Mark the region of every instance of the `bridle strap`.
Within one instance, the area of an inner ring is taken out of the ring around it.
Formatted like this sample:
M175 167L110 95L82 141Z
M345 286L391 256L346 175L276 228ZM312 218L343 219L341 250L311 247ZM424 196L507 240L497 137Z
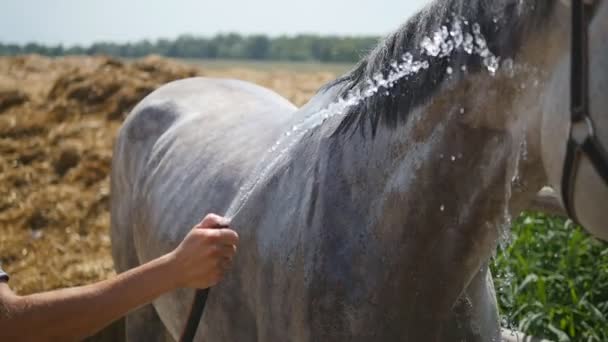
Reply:
M608 152L602 146L597 139L595 135L588 137L584 142L581 147L581 149L583 152L589 159L597 172L603 180L606 186L608 186Z
M589 115L589 98L588 94L589 86L588 27L587 8L584 0L573 0L572 23L572 41L571 46L572 52L571 69L572 73L571 78L571 118L572 122L579 122Z
M580 223L577 218L574 206L574 193L576 180L580 162L583 155L587 156L591 162L595 170L600 176L608 187L608 154L599 142L595 134L593 122L589 114L589 75L588 14L590 6L585 4L585 0L572 0L572 25L571 78L571 122L564 165L562 183L562 198L568 214L575 222Z

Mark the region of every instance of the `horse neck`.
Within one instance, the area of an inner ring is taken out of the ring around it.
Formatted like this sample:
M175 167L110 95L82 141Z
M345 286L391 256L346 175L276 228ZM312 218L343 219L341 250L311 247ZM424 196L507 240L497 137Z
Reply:
M462 261L454 273L445 269L444 279L458 283L455 289L461 289L488 259L501 235L509 225L510 217L523 210L546 181L539 150L539 135L541 117L540 100L546 79L562 53L551 49L554 37L530 37L515 61L513 70L500 70L494 77L486 72L473 73L446 81L429 101L410 112L406 122L392 128L380 126L375 137L358 133L357 128L349 132L331 134L339 122L331 122L317 134L320 148L318 157L328 172L319 178L325 203L340 207L340 211L324 214L338 218L323 222L346 234L352 234L353 226L362 234L374 237L368 244L387 254L401 257L384 259L406 268L413 265L403 265L403 260L421 260L429 257L434 249L438 250L430 266L441 269L457 260ZM426 276L422 270L411 268L410 273L422 278ZM371 132L371 125L362 119L362 131ZM341 199L348 202L335 205ZM545 53L543 59L537 51Z
M331 144L314 148L332 155L325 156L331 169L339 169L341 177L368 181L379 186L378 192L362 197L365 202L372 196L383 196L385 184L405 171L400 162L414 157L431 165L439 166L432 158L443 155L449 160L453 156L447 152L448 146L457 149L454 156L465 161L464 153L488 144L485 140L503 139L501 145L494 148L510 152L504 154L505 161L515 161L502 165L510 178L515 178L524 184L539 184L545 181L539 157L541 108L539 99L544 85L559 59L565 53L563 37L565 31L561 24L569 15L565 6L558 6L545 15L537 13L528 15L523 19L512 19L515 25L529 28L529 32L522 34L521 29L509 27L510 21L500 22L500 32L512 29L511 33L491 34L492 38L502 41L488 41L488 46L496 46L499 51L507 51L513 62L511 67L503 67L497 75L492 75L484 70L451 77L439 77L441 85L434 87L428 100L416 108L406 108L403 112L409 112L406 126L390 129L382 128L375 138L370 139L369 133L376 130L375 124L371 128L366 119L360 120L362 129L367 135L345 133L335 134L337 126L339 131L346 120L339 115L330 119L311 137L300 140L300 145L310 145L314 141ZM340 81L321 92L299 111L296 122L302 117L321 110L345 95L341 88L355 89L359 87ZM459 1L438 0L428 9L428 13L418 16L416 25L424 26L436 20L434 12L443 12L460 8ZM375 55L377 59L361 64L371 69L358 74L354 79L361 84L368 82L382 67L374 72L374 66L387 58L388 50ZM442 148L430 148L430 141L442 141L445 136L456 136L465 131L484 136L473 139L465 139L458 146L451 141ZM519 2L519 11L537 11L541 8L553 6L537 5L531 1ZM531 191L523 191L525 201L516 196L511 201L516 211L520 210L530 196ZM408 85L401 88L413 93L405 96L426 97L425 90L411 90ZM428 84L433 84L436 70L429 70L428 74L412 79L426 79ZM395 37L408 36L407 32L413 31L406 26L405 33L396 34L388 45L399 51L393 44L399 42ZM496 168L497 160L491 167L472 157L470 162L475 161L478 168ZM424 146L429 152L428 156L412 150L412 146ZM523 146L527 148L526 158L515 158ZM487 5L485 15L503 7ZM367 112L380 112L384 109L380 106ZM417 34L411 37L414 41L422 39ZM392 158L383 158L389 150ZM492 21L487 18L478 18L482 22ZM472 57L464 62L475 64ZM293 153L294 158L298 158L302 153ZM385 180L378 179L378 174L384 175ZM445 65L444 61L437 61L437 65ZM394 165L399 165L399 169L391 170ZM384 96L382 89L376 96ZM453 65L453 71L461 67ZM375 99L363 99L373 103ZM397 98L400 94L388 95ZM421 84L420 89L429 87ZM512 1L505 1L504 7ZM370 168L372 164L379 167ZM399 82L410 82L406 79Z
M334 134L330 140L336 146L327 152L333 155L328 159L348 183L366 184L361 199L362 203L394 202L396 196L403 206L411 205L423 211L447 210L448 202L452 201L453 216L464 225L467 221L463 216L472 210L486 222L498 222L524 209L546 181L540 154L540 131L542 115L542 96L549 78L561 58L568 52L563 43L564 28L557 24L569 16L565 7L559 7L553 11L547 22L526 34L510 63L504 63L496 76L484 71L467 73L461 76L447 77L428 101L410 112L405 123L392 128L382 127L382 119L376 136L372 137L353 131L372 132L375 128L366 120L359 120L360 124L349 132ZM483 215L475 210L472 199L481 203L493 203L492 207L500 210L489 210ZM425 196L421 203L406 203L413 199L412 192ZM382 208L377 216L386 216L386 208ZM379 107L367 112L381 112L383 108ZM333 129L331 123L326 135L330 135ZM332 125L341 127L339 122Z

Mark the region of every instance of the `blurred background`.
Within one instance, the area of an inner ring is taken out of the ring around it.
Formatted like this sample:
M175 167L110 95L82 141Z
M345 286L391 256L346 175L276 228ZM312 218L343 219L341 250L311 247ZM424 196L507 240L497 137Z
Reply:
M384 35L394 30L428 2L420 0L375 2L355 0L289 2L278 0L239 1L227 0L212 2L191 0L79 1L9 0L2 4L0 14L0 265L12 275L11 287L21 294L85 284L113 276L109 233L109 175L113 140L124 117L139 100L163 83L191 76L205 76L239 78L268 87L301 106L324 84L348 70ZM515 221L510 248L498 251L492 267L504 326L559 341L608 341L608 245L591 237L568 221L535 213L527 213ZM124 327L118 322L91 339L97 341L121 341Z

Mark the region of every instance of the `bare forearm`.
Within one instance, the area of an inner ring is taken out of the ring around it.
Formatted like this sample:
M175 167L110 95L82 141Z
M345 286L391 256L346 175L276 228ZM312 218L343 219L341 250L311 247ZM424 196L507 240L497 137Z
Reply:
M158 259L119 275L115 278L92 285L20 297L13 294L7 284L0 282L0 340L39 341L54 340L67 341L80 340L95 333L102 328L130 311L150 302L162 294L180 287L197 288L207 288L216 284L230 267L237 248L239 234L227 228L229 220L213 214L209 214L192 229L174 251Z
M163 293L175 289L177 286L171 273L171 260L171 254L119 275L115 278L91 285L54 291L22 297L14 297L7 306L8 317L0 320L0 333L5 336L13 336L23 340L79 340L96 332L133 309L150 302Z

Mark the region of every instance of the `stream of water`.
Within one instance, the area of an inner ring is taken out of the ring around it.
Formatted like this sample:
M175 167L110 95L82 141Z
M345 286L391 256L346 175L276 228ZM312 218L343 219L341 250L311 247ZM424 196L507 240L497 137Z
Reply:
M272 146L261 160L257 169L241 188L236 200L231 204L225 215L230 218L234 217L242 208L258 185L287 153L304 135L317 128L331 118L344 115L352 108L369 98L376 96L389 96L391 90L398 81L408 78L430 67L431 63L444 59L449 59L454 52L464 52L471 55L478 55L486 69L493 75L497 72L501 59L490 51L479 24L475 23L471 24L462 18L455 17L447 24L442 26L429 36L423 38L417 51L409 52L402 55L400 59L391 61L389 74L378 73L358 87L321 110L309 114L285 132L281 136ZM445 72L450 75L454 72L453 67L449 66ZM462 65L461 70L466 73L466 65ZM414 53L418 52L419 58L415 60Z

